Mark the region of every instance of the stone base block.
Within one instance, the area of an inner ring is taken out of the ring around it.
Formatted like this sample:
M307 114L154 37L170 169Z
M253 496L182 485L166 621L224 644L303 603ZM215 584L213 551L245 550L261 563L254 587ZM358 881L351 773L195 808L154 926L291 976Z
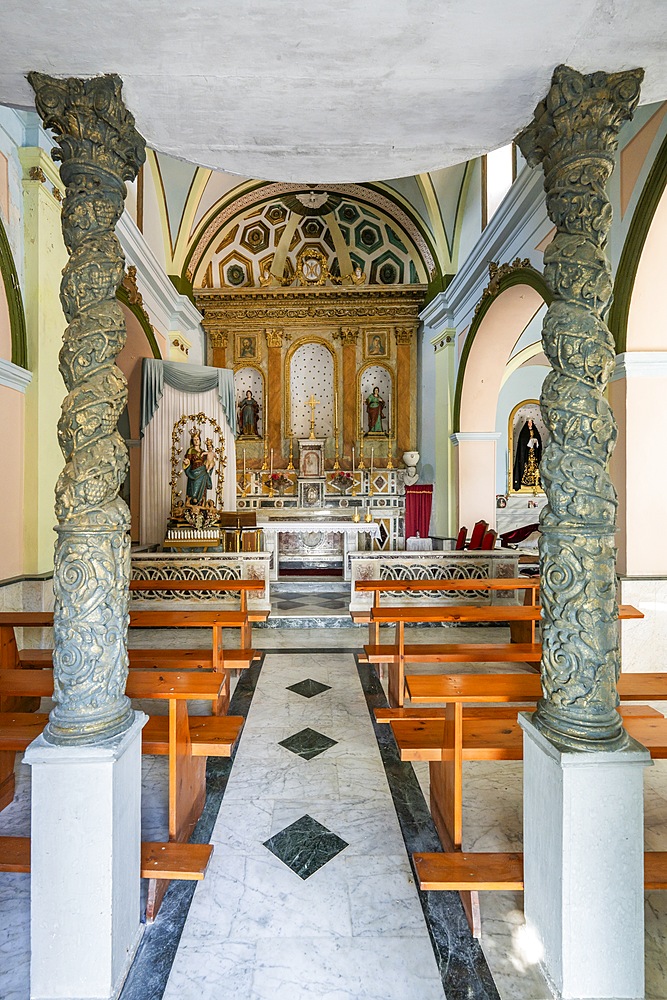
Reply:
M536 729L528 715L522 714L519 721L524 731L524 904L527 926L534 931L543 949L542 969L560 997L569 1000L598 1000L606 998L639 1000L644 997L643 768L651 763L648 751L635 742L625 751L592 753L559 751Z
M141 763L141 732L147 716L137 712L132 727L121 736L97 745L70 747L52 746L41 735L29 746L24 759L32 768L31 863L31 1000L108 1000L118 995L140 939Z

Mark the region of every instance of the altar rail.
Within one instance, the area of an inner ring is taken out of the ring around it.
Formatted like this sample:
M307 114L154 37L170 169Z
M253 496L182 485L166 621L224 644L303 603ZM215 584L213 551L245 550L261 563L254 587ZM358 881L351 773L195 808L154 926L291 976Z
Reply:
M418 552L349 552L351 590L350 611L366 611L372 606L373 593L356 592L355 585L358 580L398 581L419 580L455 580L496 578L511 579L519 576L519 555L505 551L477 553L438 550ZM386 604L405 606L461 604L483 604L504 605L521 603L524 594L511 591L458 591L427 592L383 591Z
M249 552L222 554L190 554L140 553L132 555L132 580L222 580L259 579L264 581L264 591L248 592L248 610L270 611L270 573L272 556L270 552ZM152 591L148 590L132 596L131 604L132 608L154 607L158 601L163 606L176 600L182 609L183 602L214 604L219 608L238 607L239 596L236 592L184 591Z

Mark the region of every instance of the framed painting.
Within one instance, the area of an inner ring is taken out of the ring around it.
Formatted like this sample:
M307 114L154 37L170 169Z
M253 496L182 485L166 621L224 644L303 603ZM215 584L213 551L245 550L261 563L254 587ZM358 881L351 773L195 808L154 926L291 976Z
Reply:
M253 333L236 334L235 353L235 361L252 360L257 360L257 353L258 349L257 342L257 334Z
M388 331L384 330L365 331L365 358L387 358L389 353L389 340Z

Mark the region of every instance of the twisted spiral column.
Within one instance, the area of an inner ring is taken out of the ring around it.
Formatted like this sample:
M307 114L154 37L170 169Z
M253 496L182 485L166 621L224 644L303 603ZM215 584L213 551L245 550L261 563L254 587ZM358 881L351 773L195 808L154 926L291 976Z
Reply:
M57 144L51 155L61 162L60 173L66 189L62 212L63 237L70 256L61 281L61 303L68 322L60 355L60 370L68 390L57 429L66 463L56 485L57 534L54 575L54 706L44 736L55 744L93 743L125 731L134 718L125 692L130 564L129 510L118 494L128 468L127 448L115 427L127 400L127 381L114 362L126 339L125 323L115 295L124 273L124 257L114 229L123 211L127 180L133 180L145 158L145 144L121 98L122 81L115 74L88 79L58 79L32 72L28 78L35 92L37 110L45 126L54 132Z
M547 97L537 106L533 121L516 139L530 166L542 163L548 213L558 232L544 253L545 279L555 295L543 325L543 346L552 368L543 385L540 407L550 435L539 470L548 500L541 517L540 562L543 615L542 698L533 717L534 724L558 746L580 750L620 749L628 741L619 715L617 685L620 668L614 541L617 500L607 469L617 435L614 417L603 394L615 363L614 341L604 321L612 298L612 279L606 246L613 213L605 188L613 169L620 127L631 118L639 97L643 70L583 75L564 65L556 68Z

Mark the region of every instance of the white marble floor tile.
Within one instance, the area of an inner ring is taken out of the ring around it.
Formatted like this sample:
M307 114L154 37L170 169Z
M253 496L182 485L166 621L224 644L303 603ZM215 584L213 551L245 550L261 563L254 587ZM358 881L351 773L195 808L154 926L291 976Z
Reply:
M326 998L443 1000L444 993L356 668L350 655L311 654L267 655L212 836L215 850L206 879L197 887L165 994L165 1000L196 994L198 1000L214 1000L234 996L235 1000ZM304 881L263 844L303 818L308 815L348 845ZM248 983L244 958L233 991L226 982L200 972L210 954L224 953L228 945L256 950L252 983ZM307 727L338 742L308 761L279 745L279 741ZM331 685L331 689L308 700L286 689L289 684L309 678Z

